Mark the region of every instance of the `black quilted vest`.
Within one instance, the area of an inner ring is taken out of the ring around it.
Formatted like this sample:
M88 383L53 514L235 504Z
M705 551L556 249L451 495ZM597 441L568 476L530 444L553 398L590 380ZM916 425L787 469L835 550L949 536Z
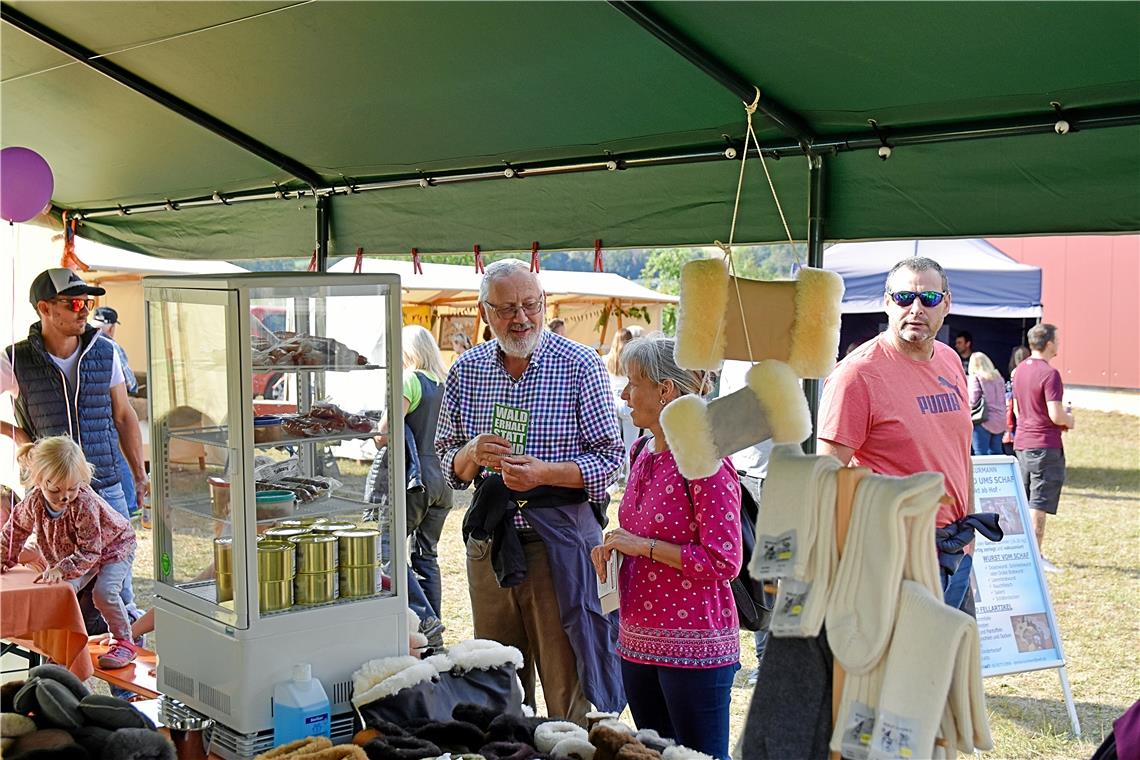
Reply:
M77 441L95 470L91 485L97 491L120 482L116 460L119 442L112 416L110 386L115 351L110 340L100 338L99 330L89 325L80 339L80 353L77 389L71 387L63 372L50 357L43 344L41 325L38 321L29 328L29 338L7 348L8 356L13 365L19 388L19 395L14 404L17 422L34 440L55 435L68 435Z

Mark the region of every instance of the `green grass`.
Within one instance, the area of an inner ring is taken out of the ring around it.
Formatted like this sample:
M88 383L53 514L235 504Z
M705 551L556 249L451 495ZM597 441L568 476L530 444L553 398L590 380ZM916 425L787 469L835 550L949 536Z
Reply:
M1043 552L1065 572L1047 576L1084 738L1075 740L1070 729L1057 671L1052 670L990 678L984 682L995 750L986 757L1051 760L1090 756L1115 720L1140 694L1140 427L1140 418L1078 410L1078 428L1065 437L1069 471L1058 515L1049 518ZM469 492L457 495L457 507L449 517L440 549L447 640L452 643L472 636L472 623L466 584L465 557L460 535L463 511L469 500ZM742 731L751 695L743 680L756 663L750 634L742 634L742 667L733 690L731 712L733 745ZM144 530L136 564L136 591L147 602L152 591L149 533Z

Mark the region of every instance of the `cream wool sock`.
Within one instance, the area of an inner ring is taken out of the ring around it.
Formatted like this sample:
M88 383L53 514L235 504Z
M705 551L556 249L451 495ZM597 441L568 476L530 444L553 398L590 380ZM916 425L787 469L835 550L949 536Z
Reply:
M969 615L946 605L919 584L912 581L903 581L898 606L898 619L888 653L868 760L894 760L898 758L927 758L933 755L935 737L941 727L957 659L970 628L977 625Z
M866 760L873 731L884 673L884 657L866 674L848 673L845 678L838 712L834 718L830 748L849 760Z
M904 561L903 578L917 582L929 591L936 598L942 598L941 580L936 547L934 539L936 518L940 504L935 500L928 508L904 519L906 534L906 557Z
M957 748L965 753L977 750L987 751L993 749L993 742L988 722L982 678L979 634L975 620L967 631L955 660L949 698L949 709L957 731L957 736L949 735L947 740L952 743L957 739Z
M919 473L905 478L869 475L858 486L843 556L840 560L831 592L826 618L829 643L835 656L849 673L867 673L883 654L892 629L905 557L904 520L930 509L942 494L944 481L941 473Z
M797 445L775 445L770 453L768 473L764 486L763 505L757 520L755 549L748 569L753 578L764 580L786 577L807 579L815 551L835 554L833 535L834 505L834 474L840 467L840 463L831 456L811 456L803 454ZM830 539L825 547L821 532L826 532ZM821 490L821 486L830 490L830 500Z

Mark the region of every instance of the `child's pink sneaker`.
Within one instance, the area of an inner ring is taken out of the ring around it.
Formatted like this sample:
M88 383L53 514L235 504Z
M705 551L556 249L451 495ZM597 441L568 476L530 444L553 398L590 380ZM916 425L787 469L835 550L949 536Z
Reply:
M110 650L98 658L98 664L100 668L109 670L121 668L129 666L136 658L137 648L134 644L127 641L117 641Z

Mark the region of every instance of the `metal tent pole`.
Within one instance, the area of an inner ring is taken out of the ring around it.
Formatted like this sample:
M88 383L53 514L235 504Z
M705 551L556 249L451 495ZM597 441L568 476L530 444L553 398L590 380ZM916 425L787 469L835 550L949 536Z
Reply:
M0 5L0 19L36 39L63 53L83 65L121 84L281 169L314 188L328 187L329 183L317 172L167 91L116 64L14 8L6 2Z
M809 165L808 241L807 262L808 266L822 269L825 237L824 224L825 219L824 192L824 166L823 155L811 152L808 157ZM819 396L821 384L818 379L804 379L803 385L808 404L813 434L802 444L806 454L816 453L816 432L818 428Z
M316 272L328 272L328 254L330 230L331 196L319 196L316 200Z
M757 87L695 44L642 3L625 0L610 0L609 4L733 93L745 104L750 104L757 99ZM778 125L784 132L795 139L803 151L807 152L814 139L811 129L803 118L773 99L763 96L759 98L757 110Z

